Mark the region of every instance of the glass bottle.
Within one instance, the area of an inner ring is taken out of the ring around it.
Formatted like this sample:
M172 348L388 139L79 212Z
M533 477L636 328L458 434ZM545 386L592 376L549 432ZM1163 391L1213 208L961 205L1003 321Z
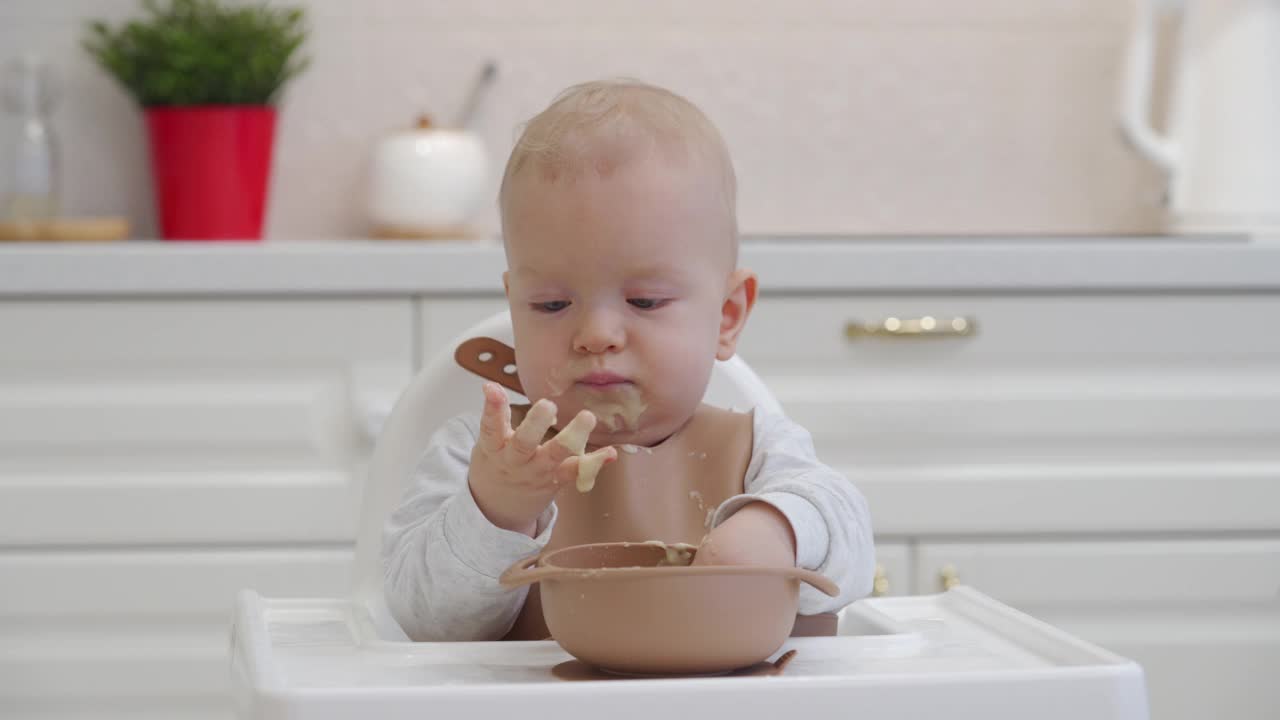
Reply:
M15 134L4 140L9 146L10 167L0 169L6 177L0 189L3 193L0 217L15 222L40 222L56 217L58 212L60 187L58 146L50 120L56 93L52 68L36 55L22 55L5 64L2 77L3 108L19 117Z

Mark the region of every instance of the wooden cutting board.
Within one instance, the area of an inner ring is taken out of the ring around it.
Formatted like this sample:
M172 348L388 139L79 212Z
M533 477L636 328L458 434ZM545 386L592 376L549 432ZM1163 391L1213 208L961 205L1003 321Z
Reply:
M77 217L75 218L56 218L48 221L28 222L0 221L0 241L47 241L51 242L68 241L113 241L124 240L129 237L130 229L128 219L121 217Z

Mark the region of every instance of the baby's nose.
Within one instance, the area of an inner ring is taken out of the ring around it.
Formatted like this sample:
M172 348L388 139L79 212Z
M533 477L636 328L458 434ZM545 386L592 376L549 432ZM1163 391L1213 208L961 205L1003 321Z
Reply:
M574 338L574 347L575 351L595 354L609 352L615 352L621 349L625 343L625 333L621 323L608 312L591 312L585 314L578 328Z

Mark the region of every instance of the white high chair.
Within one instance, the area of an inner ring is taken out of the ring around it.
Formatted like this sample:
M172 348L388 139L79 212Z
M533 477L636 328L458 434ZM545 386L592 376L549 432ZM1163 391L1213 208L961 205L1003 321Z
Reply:
M606 710L612 717L655 717L733 713L738 720L798 712L813 716L912 717L965 710L990 720L1034 717L1047 719L1146 720L1148 713L1142 670L1134 663L1068 635L963 586L932 596L865 599L841 612L839 637L790 638L778 652L799 651L782 676L620 680L571 682L556 679L550 669L571 659L554 641L520 642L411 643L387 609L382 587L381 532L432 432L451 416L480 407L480 379L455 364L452 350L463 340L484 335L512 345L509 314L501 312L469 329L421 370L399 398L377 439L364 490L350 596L344 599L264 599L252 590L241 591L231 632L233 692L239 718L324 720L468 715L555 713L558 720L596 717ZM779 409L776 399L747 364L737 357L716 365L704 401L723 407Z

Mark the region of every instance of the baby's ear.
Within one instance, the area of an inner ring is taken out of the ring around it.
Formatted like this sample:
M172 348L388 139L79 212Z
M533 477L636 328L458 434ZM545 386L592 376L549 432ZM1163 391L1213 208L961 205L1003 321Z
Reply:
M737 269L730 276L727 284L728 290L722 306L716 359L724 361L732 358L735 353L738 340L757 298L758 286L757 276L752 271L745 269Z

